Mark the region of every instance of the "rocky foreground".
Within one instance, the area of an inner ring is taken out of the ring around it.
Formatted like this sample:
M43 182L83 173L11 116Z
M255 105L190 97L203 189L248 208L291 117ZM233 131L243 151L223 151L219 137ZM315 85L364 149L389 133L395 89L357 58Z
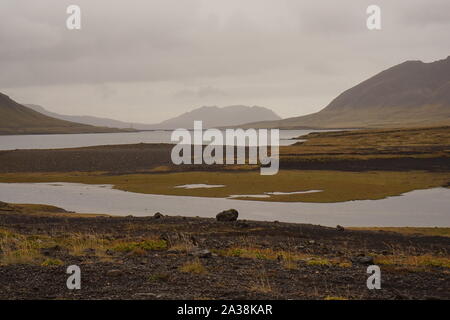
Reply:
M293 224L236 220L238 212L230 211L210 219L200 218L170 217L158 213L151 217L140 218L134 217L86 216L69 213L55 207L24 205L9 205L3 203L0 207L0 299L450 299L450 238L442 236L408 235L383 231L358 231L339 226L332 228L303 224ZM381 267L381 290L368 290L367 285L367 267L373 263ZM69 290L66 285L67 277L66 270L69 265L78 265L81 270L81 290Z

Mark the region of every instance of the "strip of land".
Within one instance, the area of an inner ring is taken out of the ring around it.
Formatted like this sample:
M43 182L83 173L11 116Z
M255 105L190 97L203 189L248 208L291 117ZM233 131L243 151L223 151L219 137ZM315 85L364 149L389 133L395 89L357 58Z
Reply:
M307 141L280 148L280 172L274 176L260 176L258 166L240 165L229 166L221 165L173 165L170 156L172 145L162 144L145 144L106 146L50 150L16 150L0 152L0 182L71 182L93 184L112 184L116 189L142 193L188 196L223 197L242 195L234 198L248 200L275 201L336 202L353 200L380 199L415 190L450 186L450 127L423 128L312 133L305 137ZM224 188L184 189L174 187L187 184L205 184L224 185ZM315 193L272 195L267 198L251 198L243 195L262 195L266 193L311 191L321 190Z
M29 183L60 182L94 184L99 185L108 184L119 190L149 194L226 198L232 196L236 199L264 201L299 202L338 202L356 200L375 200L398 195L415 190L446 186L450 178L450 173L442 173L418 171L406 172L379 171L357 172L314 170L282 170L275 176L261 176L258 171L214 172L202 171L163 173L119 174L111 174L104 172L35 173L0 174L0 182L9 183ZM223 185L225 187L209 188L178 188L176 187L190 184ZM256 198L251 195L268 195L264 198ZM302 191L306 193L296 193Z

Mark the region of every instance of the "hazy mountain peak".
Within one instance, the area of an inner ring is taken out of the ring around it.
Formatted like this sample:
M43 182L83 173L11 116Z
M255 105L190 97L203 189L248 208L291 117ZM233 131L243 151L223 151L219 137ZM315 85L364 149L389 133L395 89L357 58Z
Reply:
M271 110L263 107L255 106L250 107L242 105L235 105L223 107L213 106L203 106L184 113L180 115L157 124L130 123L112 119L88 116L64 115L49 111L41 106L32 104L27 104L26 106L38 112L51 117L63 120L97 126L116 128L133 128L139 130L174 129L179 128L192 128L195 120L202 120L204 123L204 127L220 127L237 125L252 121L256 121L279 120L281 118Z
M181 115L167 120L155 125L155 128L164 129L187 128L192 128L195 120L202 120L205 128L220 127L233 126L238 125L252 121L260 121L277 120L281 119L278 115L268 108L256 106L234 105L222 107L212 106L203 106L182 114Z

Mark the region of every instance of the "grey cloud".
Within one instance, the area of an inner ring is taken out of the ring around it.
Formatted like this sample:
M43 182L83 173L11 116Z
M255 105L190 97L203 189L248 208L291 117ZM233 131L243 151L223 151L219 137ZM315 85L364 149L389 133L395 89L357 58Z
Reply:
M209 86L205 86L194 90L186 90L186 89L179 91L174 94L174 97L183 99L202 98L219 98L227 96L228 94L224 91L214 87Z
M386 68L409 59L428 61L446 57L450 54L450 42L443 40L443 35L450 34L450 2L446 0L355 0L337 1L315 0L215 0L76 0L82 9L82 31L69 31L65 28L66 8L73 0L0 0L0 91L11 94L22 102L44 104L56 111L75 110L102 115L109 114L135 122L146 116L160 120L198 104L243 104L276 106L276 112L286 116L301 114L319 109L343 90ZM374 2L382 7L383 31L369 32L365 27L366 7Z

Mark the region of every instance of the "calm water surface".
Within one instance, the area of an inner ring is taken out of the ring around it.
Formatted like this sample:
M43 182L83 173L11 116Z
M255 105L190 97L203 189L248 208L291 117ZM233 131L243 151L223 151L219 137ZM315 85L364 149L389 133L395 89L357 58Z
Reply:
M379 200L364 200L335 203L293 203L250 201L215 198L153 195L134 193L112 189L110 185L89 185L66 183L0 183L0 201L15 203L27 203L48 204L58 206L68 210L83 213L105 213L115 215L128 215L143 216L152 215L156 212L172 215L214 217L219 212L233 207L239 211L241 219L268 221L277 220L287 222L307 223L331 226L341 225L348 226L397 226L450 227L450 190L446 188L439 188L413 191L402 195Z
M29 149L47 149L68 148L104 145L134 144L139 143L175 143L171 141L171 131L145 131L141 132L117 133L81 134L65 134L43 135L0 135L0 150ZM320 130L280 130L280 145L290 145L300 140L292 140L292 139L312 132L316 132Z

